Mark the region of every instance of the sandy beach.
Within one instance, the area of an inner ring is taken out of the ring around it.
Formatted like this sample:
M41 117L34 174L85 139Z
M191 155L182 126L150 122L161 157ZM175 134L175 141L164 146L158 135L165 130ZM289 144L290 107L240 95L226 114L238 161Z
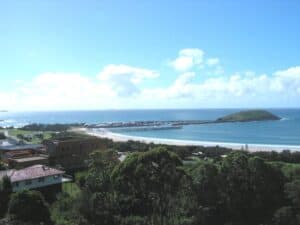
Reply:
M300 146L288 145L278 145L256 144L250 144L246 145L242 143L234 143L220 142L198 141L184 140L172 139L168 139L154 138L144 137L132 136L115 133L105 129L97 129L81 128L77 128L72 131L84 133L89 135L103 138L107 138L117 142L135 141L139 141L145 143L164 144L168 145L187 146L199 146L210 147L217 146L234 149L235 150L242 150L240 149L251 151L277 151L279 152L285 150L296 151L300 151Z

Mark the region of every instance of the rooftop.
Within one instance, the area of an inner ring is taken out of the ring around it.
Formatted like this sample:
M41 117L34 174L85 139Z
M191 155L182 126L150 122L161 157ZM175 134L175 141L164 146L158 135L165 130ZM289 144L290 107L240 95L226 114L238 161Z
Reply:
M25 155L33 155L34 152L33 151L29 149L30 150L21 150L11 151L5 152L5 156L11 158L18 157L22 156L21 157Z
M8 151L24 150L31 149L39 149L44 147L43 145L39 144L27 144L25 145L14 145L4 146L0 146L0 152L1 150Z
M96 140L99 138L88 136L66 136L68 137L63 137L57 138L50 140L45 141L47 142L51 142L55 144L62 143L74 142L83 141Z
M6 176L10 177L11 182L15 182L19 181L35 179L43 177L58 175L64 174L66 172L57 169L42 165L36 165L29 167L19 170L12 170L0 171L0 179Z
M45 160L47 160L48 157L44 156L33 156L33 157L17 158L12 160L19 163L34 161Z

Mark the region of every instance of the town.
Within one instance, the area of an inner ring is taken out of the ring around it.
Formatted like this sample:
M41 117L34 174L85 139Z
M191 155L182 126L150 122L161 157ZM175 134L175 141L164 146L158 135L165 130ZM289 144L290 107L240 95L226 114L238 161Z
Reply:
M18 129L11 128L0 131L0 181L5 177L10 178L14 192L25 190L39 190L46 196L53 197L62 190L62 184L72 182L72 174L87 167L89 154L96 150L103 150L104 146L101 140L97 138L69 133L59 137L56 132L56 137L48 139L44 139L43 132L30 132L31 134L24 135L16 134L10 134ZM39 136L39 141L33 139Z

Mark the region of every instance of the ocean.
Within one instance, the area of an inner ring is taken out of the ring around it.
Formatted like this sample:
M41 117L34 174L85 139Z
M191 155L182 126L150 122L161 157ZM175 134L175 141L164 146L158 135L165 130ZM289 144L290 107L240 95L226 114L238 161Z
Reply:
M235 123L213 124L191 125L185 126L181 129L163 130L149 130L131 131L114 129L114 132L128 135L144 137L174 139L183 140L221 142L251 144L290 145L300 146L300 109L265 109L279 116L283 119L276 121L267 121L253 122ZM240 111L240 109L182 109L180 110L114 110L92 111L60 111L38 112L0 112L0 126L12 126L19 127L31 123L80 123L95 124L103 122L119 122L155 120L212 120L231 113Z

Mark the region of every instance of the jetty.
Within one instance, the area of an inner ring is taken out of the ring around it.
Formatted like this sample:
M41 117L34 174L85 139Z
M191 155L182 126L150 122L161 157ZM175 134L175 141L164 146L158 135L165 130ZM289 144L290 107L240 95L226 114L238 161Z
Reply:
M138 130L142 130L175 129L179 129L183 126L190 125L213 124L219 123L238 122L264 121L273 120L280 120L281 118L267 111L263 110L246 110L221 117L214 120L164 120L166 121L160 120L139 121L119 122L108 122L96 124L85 125L86 128L106 128L110 129L117 128L126 129L133 130L131 129Z

